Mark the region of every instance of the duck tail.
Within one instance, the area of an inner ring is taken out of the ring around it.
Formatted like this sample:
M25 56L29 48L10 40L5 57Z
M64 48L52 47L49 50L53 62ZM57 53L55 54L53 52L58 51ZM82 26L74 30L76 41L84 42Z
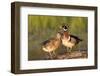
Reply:
M79 39L79 41L83 41L83 39Z

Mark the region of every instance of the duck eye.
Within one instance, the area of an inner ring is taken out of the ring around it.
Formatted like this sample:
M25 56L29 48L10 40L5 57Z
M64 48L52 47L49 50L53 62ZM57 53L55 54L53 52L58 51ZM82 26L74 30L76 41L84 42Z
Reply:
M63 28L65 28L64 24L62 27Z

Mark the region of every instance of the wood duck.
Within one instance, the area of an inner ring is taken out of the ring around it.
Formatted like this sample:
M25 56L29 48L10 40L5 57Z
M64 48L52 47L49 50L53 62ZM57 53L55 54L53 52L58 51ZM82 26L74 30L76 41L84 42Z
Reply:
M81 39L76 36L69 34L68 29L69 28L65 25L63 25L62 28L63 32L61 33L63 34L61 40L62 38L62 44L66 47L70 49L67 51L71 52L72 48L78 44L81 40L82 42L82 39Z
M51 38L47 40L42 43L42 47L43 51L47 52L48 54L49 52L50 58L51 59L53 59L53 55L51 54L55 54L55 50L60 46L61 42L61 33L59 31L56 36L56 37Z

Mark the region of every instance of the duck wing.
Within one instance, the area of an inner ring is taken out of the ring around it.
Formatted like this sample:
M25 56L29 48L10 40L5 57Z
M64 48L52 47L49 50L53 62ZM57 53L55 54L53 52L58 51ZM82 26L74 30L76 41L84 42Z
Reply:
M46 39L43 43L42 41L42 45L47 45L55 41L55 38L51 38L47 40Z
M74 35L70 35L70 41L76 43L74 44L78 44L80 41L84 41L78 37Z

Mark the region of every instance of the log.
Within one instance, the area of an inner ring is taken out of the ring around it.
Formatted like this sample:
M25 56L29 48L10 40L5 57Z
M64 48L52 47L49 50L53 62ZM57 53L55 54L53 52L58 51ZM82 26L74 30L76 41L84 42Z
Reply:
M57 55L58 56L54 59L76 59L83 58L87 58L87 51L71 51L73 52L61 54Z

